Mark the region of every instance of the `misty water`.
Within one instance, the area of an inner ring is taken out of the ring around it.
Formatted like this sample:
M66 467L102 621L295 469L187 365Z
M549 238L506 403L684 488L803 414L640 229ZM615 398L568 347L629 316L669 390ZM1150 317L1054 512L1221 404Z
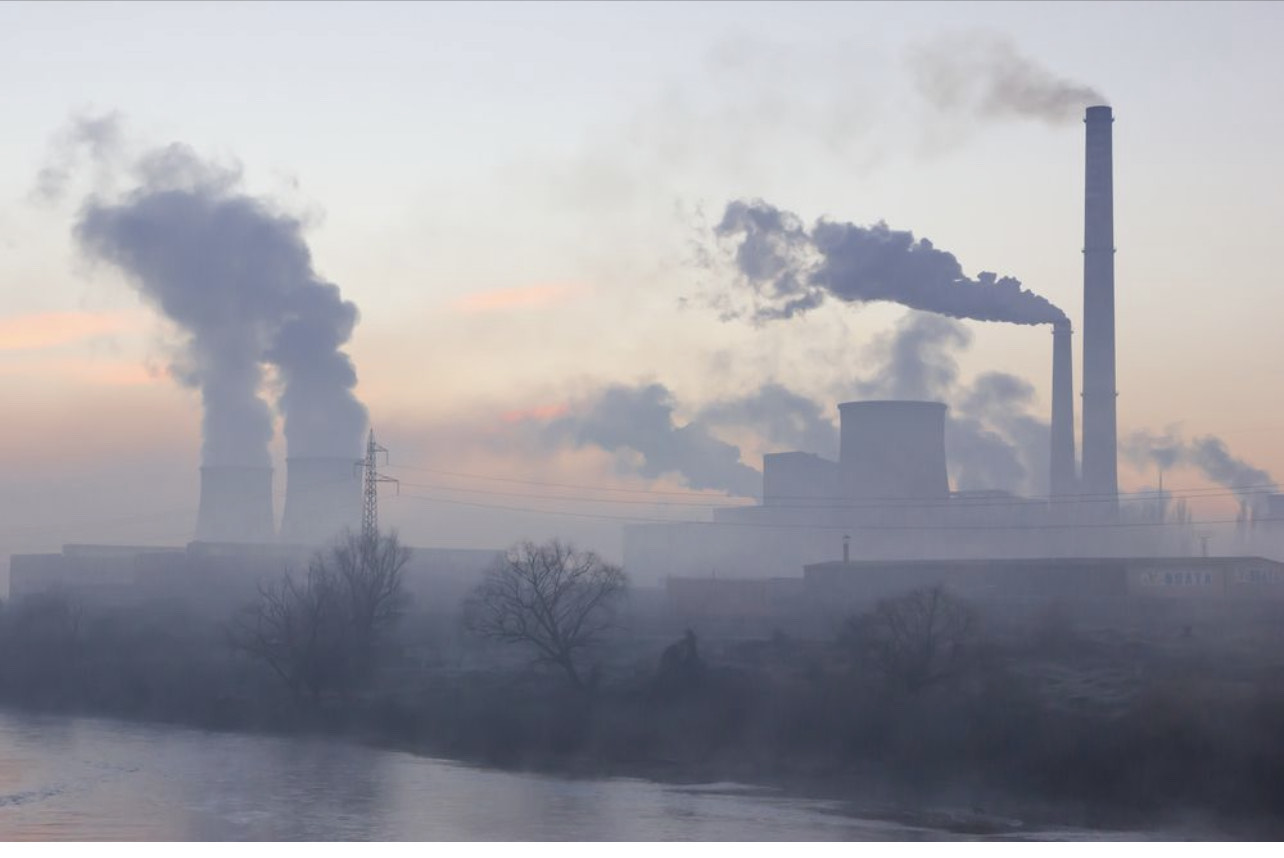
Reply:
M578 779L490 770L330 739L227 734L158 725L0 711L0 840L920 840L965 836L947 828L857 816L843 803L784 796L774 791L731 784L678 786L633 779ZM999 826L1005 837L1071 839L1109 835L1081 830L1028 830L1012 819ZM1133 831L1127 838L1158 836Z

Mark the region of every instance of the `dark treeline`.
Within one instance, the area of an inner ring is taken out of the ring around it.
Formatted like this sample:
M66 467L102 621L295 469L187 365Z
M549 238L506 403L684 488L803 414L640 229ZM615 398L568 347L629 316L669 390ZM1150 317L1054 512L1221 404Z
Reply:
M442 611L406 600L399 578L405 552L387 538L372 546L355 539L315 562L305 575L268 583L236 615L217 618L180 601L104 605L54 591L10 602L0 612L0 704L172 722L216 729L333 732L381 744L503 767L692 781L737 780L789 785L889 804L961 802L1024 817L1045 808L1062 822L1099 826L1212 821L1224 832L1275 836L1284 801L1284 692L1276 649L1262 652L1247 631L1260 617L1225 626L1245 634L1216 636L1205 626L1105 628L1063 609L1040 608L1022 622L970 604L939 588L916 590L852 614L826 631L745 633L682 627L639 595L629 600L623 573L593 556L558 544L516 546L460 608Z

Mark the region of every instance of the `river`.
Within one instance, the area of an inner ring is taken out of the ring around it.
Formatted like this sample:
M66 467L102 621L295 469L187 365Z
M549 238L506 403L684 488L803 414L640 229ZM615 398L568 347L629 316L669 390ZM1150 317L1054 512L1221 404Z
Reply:
M469 840L915 840L959 837L943 829L853 816L842 803L784 796L773 791L730 784L678 786L633 779L576 779L492 770L332 739L219 733L154 724L0 711L0 840L141 840L216 841L239 840ZM1014 825L1008 836L1061 839L1096 838L1103 833L1069 830L1027 832Z

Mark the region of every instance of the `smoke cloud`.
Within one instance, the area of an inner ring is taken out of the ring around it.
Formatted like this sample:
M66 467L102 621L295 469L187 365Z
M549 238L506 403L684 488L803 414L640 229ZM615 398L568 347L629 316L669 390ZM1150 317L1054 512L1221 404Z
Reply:
M885 301L956 318L1029 324L1057 323L1066 319L1065 314L1046 299L1022 287L1019 280L982 271L974 280L965 276L956 257L905 231L892 230L882 222L869 227L820 219L809 231L797 216L760 201L731 201L715 231L718 237L735 241L734 259L739 275L753 288L760 303L755 312L756 320L785 319L819 306L829 296L852 303Z
M618 385L609 387L570 408L570 414L547 423L541 434L552 445L596 446L617 453L617 468L623 472L632 472L648 478L656 478L666 474L678 474L691 488L721 490L740 497L751 497L760 494L761 476L759 471L740 462L740 448L715 438L705 424L695 420L679 427L673 418L674 400L670 391L660 383L637 387Z
M863 399L944 400L954 391L958 375L958 367L953 355L955 351L966 349L971 344L971 334L964 326L944 317L914 312L903 317L894 330L879 335L870 346L866 358L876 368L863 379L859 379L852 385L857 397Z
M1047 496L1050 491L1050 454L1051 433L1050 424L1031 415L1030 410L1036 403L1035 387L1026 380L1007 373L987 372L977 377L969 388L958 392L956 408L960 415L959 420L974 420L992 428L995 434L1008 445L1012 455L1020 464L1023 474L1015 478L990 477L990 486L1011 488L1035 497ZM959 467L966 468L969 464L967 458L962 456ZM960 474L959 487L965 489L967 481ZM974 457L973 463L984 460Z
M836 459L839 431L820 402L772 381L745 395L715 400L696 410L693 420L680 426L675 419L676 399L665 385L611 385L579 400L554 416L533 414L521 421L540 448L594 446L614 453L617 471L652 478L675 473L691 488L719 490L740 497L760 496L762 472L741 462L741 448L717 437L718 431L749 432L774 450L801 450ZM1028 413L1036 397L1031 383L1004 373L984 373L970 385L959 382L956 354L970 345L970 332L956 321L928 313L910 313L890 332L875 340L864 355L866 370L842 396L866 399L911 399L944 401L951 405L946 424L946 448L952 480L959 490L996 489L1039 496L1047 494L1049 426Z
M61 200L66 194L73 177L87 155L90 162L102 173L108 170L122 148L121 118L117 112L104 114L76 116L56 134L50 146L45 166L39 170L30 197L37 202L52 203Z
M300 221L275 209L271 201L242 191L240 171L203 160L184 144L174 144L145 153L130 165L134 187L113 201L91 196L83 206L74 233L85 253L121 268L144 298L187 334L184 352L174 371L176 379L201 391L203 406L203 462L207 465L265 466L270 463L267 445L272 435L272 415L262 396L265 363L277 369L278 401L291 456L357 456L368 416L353 394L357 376L349 356L340 349L351 336L358 317L356 305L343 299L337 286L316 276Z
M720 400L705 406L697 415L696 422L712 427L732 427L749 429L774 449L807 451L829 458L836 458L838 451L838 428L825 416L823 407L814 400L792 391L775 382L764 385L752 393L739 397Z
M1000 119L1024 118L1059 124L1078 120L1087 106L1106 103L1104 96L1093 88L1064 79L1018 52L1009 40L994 34L968 33L949 35L917 47L908 54L909 65L917 90L931 105L941 111Z
M1185 459L1186 444L1175 427L1170 427L1162 434L1141 430L1131 433L1120 440L1119 453L1136 468L1143 469L1156 467L1161 471L1171 470Z
M1231 490L1245 501L1273 490L1275 482L1270 473L1232 454L1224 440L1212 435L1200 436L1187 442L1175 428L1171 427L1161 434L1143 430L1129 434L1120 444L1120 453L1133 465L1140 468L1155 466L1164 471L1183 466L1194 468L1212 482Z
M1268 472L1232 455L1224 441L1212 435L1193 439L1188 454L1191 463L1215 483L1242 492L1258 493L1267 490L1274 485L1274 480Z

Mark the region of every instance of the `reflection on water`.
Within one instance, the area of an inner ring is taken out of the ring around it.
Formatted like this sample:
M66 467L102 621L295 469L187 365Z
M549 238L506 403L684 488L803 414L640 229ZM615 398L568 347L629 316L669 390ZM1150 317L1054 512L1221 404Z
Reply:
M941 837L943 832L844 816L831 803L782 797L771 792L725 785L678 787L631 779L579 780L488 770L330 740L223 734L154 725L0 712L0 839L151 840L721 840L921 839Z

